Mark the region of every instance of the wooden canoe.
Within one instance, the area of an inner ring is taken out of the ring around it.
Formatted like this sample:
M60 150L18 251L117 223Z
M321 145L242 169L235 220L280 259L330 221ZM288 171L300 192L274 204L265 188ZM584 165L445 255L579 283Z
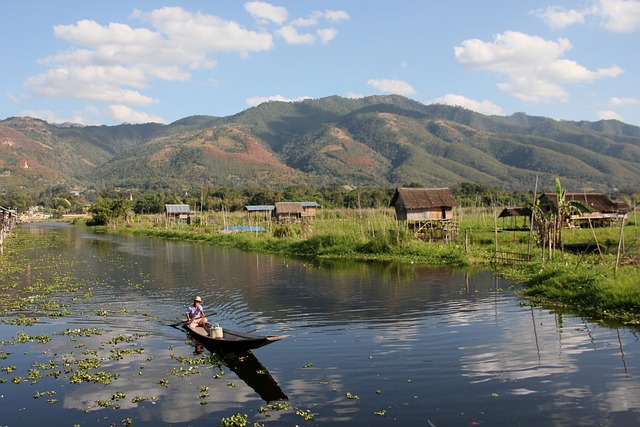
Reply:
M212 349L217 349L227 351L247 351L253 349L259 348L285 338L288 336L266 336L240 332L223 328L223 338L213 338L208 335L208 331L203 327L199 326L192 328L186 322L182 326L186 329L197 339Z

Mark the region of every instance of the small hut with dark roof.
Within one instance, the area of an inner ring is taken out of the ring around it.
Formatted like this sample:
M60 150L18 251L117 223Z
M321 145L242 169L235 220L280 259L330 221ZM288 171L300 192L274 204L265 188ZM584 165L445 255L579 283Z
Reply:
M276 221L281 222L287 222L292 223L301 222L304 212L303 206L301 202L275 202L275 208L273 212Z
M530 228L530 224L532 213L531 209L526 207L506 207L497 217L503 219L503 230L521 230ZM523 219L521 227L516 224L516 218L520 217ZM510 223L508 226L504 226L504 222L506 218L510 219Z
M165 214L167 222L183 223L190 224L192 216L195 215L195 212L191 211L189 204L165 204Z
M248 205L243 208L249 213L249 217L258 220L263 220L270 221L272 216L275 209L275 205Z
M449 188L398 188L391 201L390 206L395 208L397 221L406 221L409 228L415 232L416 237L432 239L443 239L448 240L456 235L459 227L454 219L454 208L457 204L455 199Z

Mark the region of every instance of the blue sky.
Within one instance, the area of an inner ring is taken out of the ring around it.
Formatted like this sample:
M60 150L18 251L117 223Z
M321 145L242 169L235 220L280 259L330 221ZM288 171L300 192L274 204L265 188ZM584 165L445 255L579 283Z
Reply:
M396 93L420 102L459 105L489 115L508 115L519 112L562 120L586 120L615 119L640 126L640 0L493 0L489 2L470 0L431 1L427 0L321 0L247 1L221 0L165 2L161 1L135 1L24 0L3 3L0 24L3 64L0 68L0 119L15 116L33 116L55 123L107 124L157 122L168 123L192 115L229 116L268 100L294 101L331 96L356 97Z

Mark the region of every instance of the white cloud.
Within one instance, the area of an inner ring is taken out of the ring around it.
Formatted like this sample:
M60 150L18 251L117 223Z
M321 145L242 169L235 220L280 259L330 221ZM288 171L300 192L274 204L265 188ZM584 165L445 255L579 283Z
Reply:
M157 102L157 101L134 90L123 88L127 76L131 76L132 80L126 82L133 85L142 83L134 78L140 78L136 69L129 73L122 67L73 67L52 69L45 73L29 78L25 81L25 87L38 95L53 98L62 98L69 97L95 101L112 102L116 101L136 105L149 105Z
M614 111L608 110L598 111L598 119L603 120L615 120L624 121L623 117L621 115Z
M97 124L94 122L86 119L86 117L78 116L73 117L75 118L64 118L54 111L50 110L24 110L20 112L20 116L25 117L32 117L40 119L52 124L71 123L75 123L85 125Z
M53 30L55 37L70 44L68 49L41 59L39 63L47 68L43 73L26 78L24 85L26 89L36 95L57 98L75 98L118 105L111 115L136 117L147 120L142 113L124 111L121 105L150 105L160 101L144 94L154 80L185 81L191 79L193 70L211 69L217 66L218 60L215 56L221 53L235 53L246 59L251 52L266 51L274 48L274 34L280 35L288 44L330 43L337 35L337 29L320 27L323 21L333 23L350 19L349 15L341 10L313 12L301 20L292 20L299 25L285 25L275 32L247 29L238 23L214 15L192 12L179 7L163 7L146 12L133 10L130 20L140 22L139 26L111 22L105 25L89 19L81 20L69 25L56 25ZM257 21L282 25L289 18L287 9L260 1L248 1L244 9ZM306 25L310 31L299 31Z
M94 106L88 106L82 111L73 111L69 117L67 114L61 115L59 112L50 110L25 110L21 112L21 116L34 117L47 121L49 123L61 124L62 123L74 123L84 125L98 125L104 116L108 116L113 119L118 123L167 123L169 122L161 117L134 110L127 106L123 105L109 105L106 111L102 111Z
M316 31L316 33L318 37L323 44L329 43L332 40L337 36L337 30L333 28L327 28L325 29L320 29Z
M634 0L600 0L598 8L598 15L603 18L602 26L607 29L615 32L624 33L629 33L634 31L640 27L640 1Z
M298 18L290 22L289 25L297 27L313 27L319 25L319 21L317 17L306 17L304 18Z
M383 92L396 94L403 95L410 95L416 93L415 89L408 83L401 80L383 79L370 79L367 83L371 86L379 91Z
M486 42L476 39L464 40L461 45L454 48L456 58L460 64L469 69L490 71L506 75L507 82L499 83L497 87L524 101L536 102L568 101L569 95L562 85L591 83L604 77L615 77L624 72L618 65L592 71L574 61L561 58L572 46L571 41L563 38L554 41L513 31L508 31L496 36L493 42Z
M235 22L222 19L216 16L190 12L178 7L165 7L146 13L136 11L130 16L149 24L151 28L134 28L126 24L114 23L102 25L92 20L82 20L70 25L54 25L54 36L73 45L66 51L41 59L40 64L50 67L46 72L25 79L24 87L37 95L55 98L75 98L121 105L150 105L159 101L141 93L155 79L170 81L185 81L191 78L190 70L213 68L217 63L211 56L220 52L235 52L242 55L254 51L273 49L273 36L269 33L247 30ZM113 117L138 117L143 120L156 119L134 111L125 112L121 106L112 110Z
M257 1L249 2L244 5L246 11L250 13L253 18L262 23L269 22L273 22L277 24L282 24L288 19L288 13L286 8L272 5L269 3Z
M289 44L296 45L307 44L311 44L315 42L316 38L314 35L306 33L305 34L299 33L297 29L294 26L288 25L281 28L275 32L280 36Z
M621 107L640 103L640 99L634 98L627 98L611 97L609 100L608 104L613 107Z
M109 110L110 114L116 122L121 123L167 123L167 121L159 116L149 114L139 111L134 110L125 105L110 105Z
M571 9L568 10L561 6L552 6L545 9L539 9L531 12L539 17L551 27L556 29L563 28L573 24L583 24L587 22L587 19L594 21L607 30L620 33L629 33L637 30L640 26L640 1L636 0L599 0L593 6L588 6L581 10Z
M557 29L561 29L576 23L584 23L585 21L586 12L573 9L568 10L561 6L551 6L547 8L535 10L530 13L536 15L544 21L552 28Z
M293 98L286 98L278 94L279 95L275 95L266 97L253 97L245 99L246 104L250 106L256 106L265 102L273 101L288 102L296 102L301 101L307 99L313 99L310 97L305 96L292 99Z
M219 52L244 52L270 50L274 47L272 37L269 33L252 31L244 28L236 22L225 20L216 16L190 12L178 7L166 7L154 10L147 15L149 22L169 40L172 50L187 50L191 56L200 51L209 54Z
M328 20L336 22L345 21L351 20L350 19L350 17L348 13L344 11L340 10L326 10L322 12L317 12L315 13L319 14Z
M427 104L442 104L465 107L465 108L487 115L505 115L504 110L499 106L488 100L480 101L467 98L461 95L453 94L447 94L443 96L427 102Z
M314 11L308 16L295 19L291 21L276 31L276 34L283 38L288 44L298 45L307 44L313 44L318 40L324 44L328 43L334 39L338 33L337 29L333 28L320 28L315 31L315 36L308 32L300 32L298 28L309 28L320 26L322 21L340 22L341 21L349 20L350 17L345 11L338 10Z

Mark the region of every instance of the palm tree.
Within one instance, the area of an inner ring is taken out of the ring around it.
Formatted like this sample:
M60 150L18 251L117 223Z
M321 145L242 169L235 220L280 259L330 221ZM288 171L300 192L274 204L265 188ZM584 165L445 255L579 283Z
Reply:
M567 200L565 191L561 186L559 178L556 177L556 197L557 201L556 212L556 218L554 242L554 247L562 246L562 231L565 226L568 225L568 221L573 214L581 214L585 212L593 212L593 209L589 206L577 200Z
M594 211L591 207L579 201L567 199L565 190L561 186L559 178L556 178L556 203L548 202L542 202L538 199L530 206L531 212L531 219L534 226L535 233L534 237L538 245L543 248L543 261L545 248L549 249L550 256L556 247L562 247L562 229L567 226L572 215Z

